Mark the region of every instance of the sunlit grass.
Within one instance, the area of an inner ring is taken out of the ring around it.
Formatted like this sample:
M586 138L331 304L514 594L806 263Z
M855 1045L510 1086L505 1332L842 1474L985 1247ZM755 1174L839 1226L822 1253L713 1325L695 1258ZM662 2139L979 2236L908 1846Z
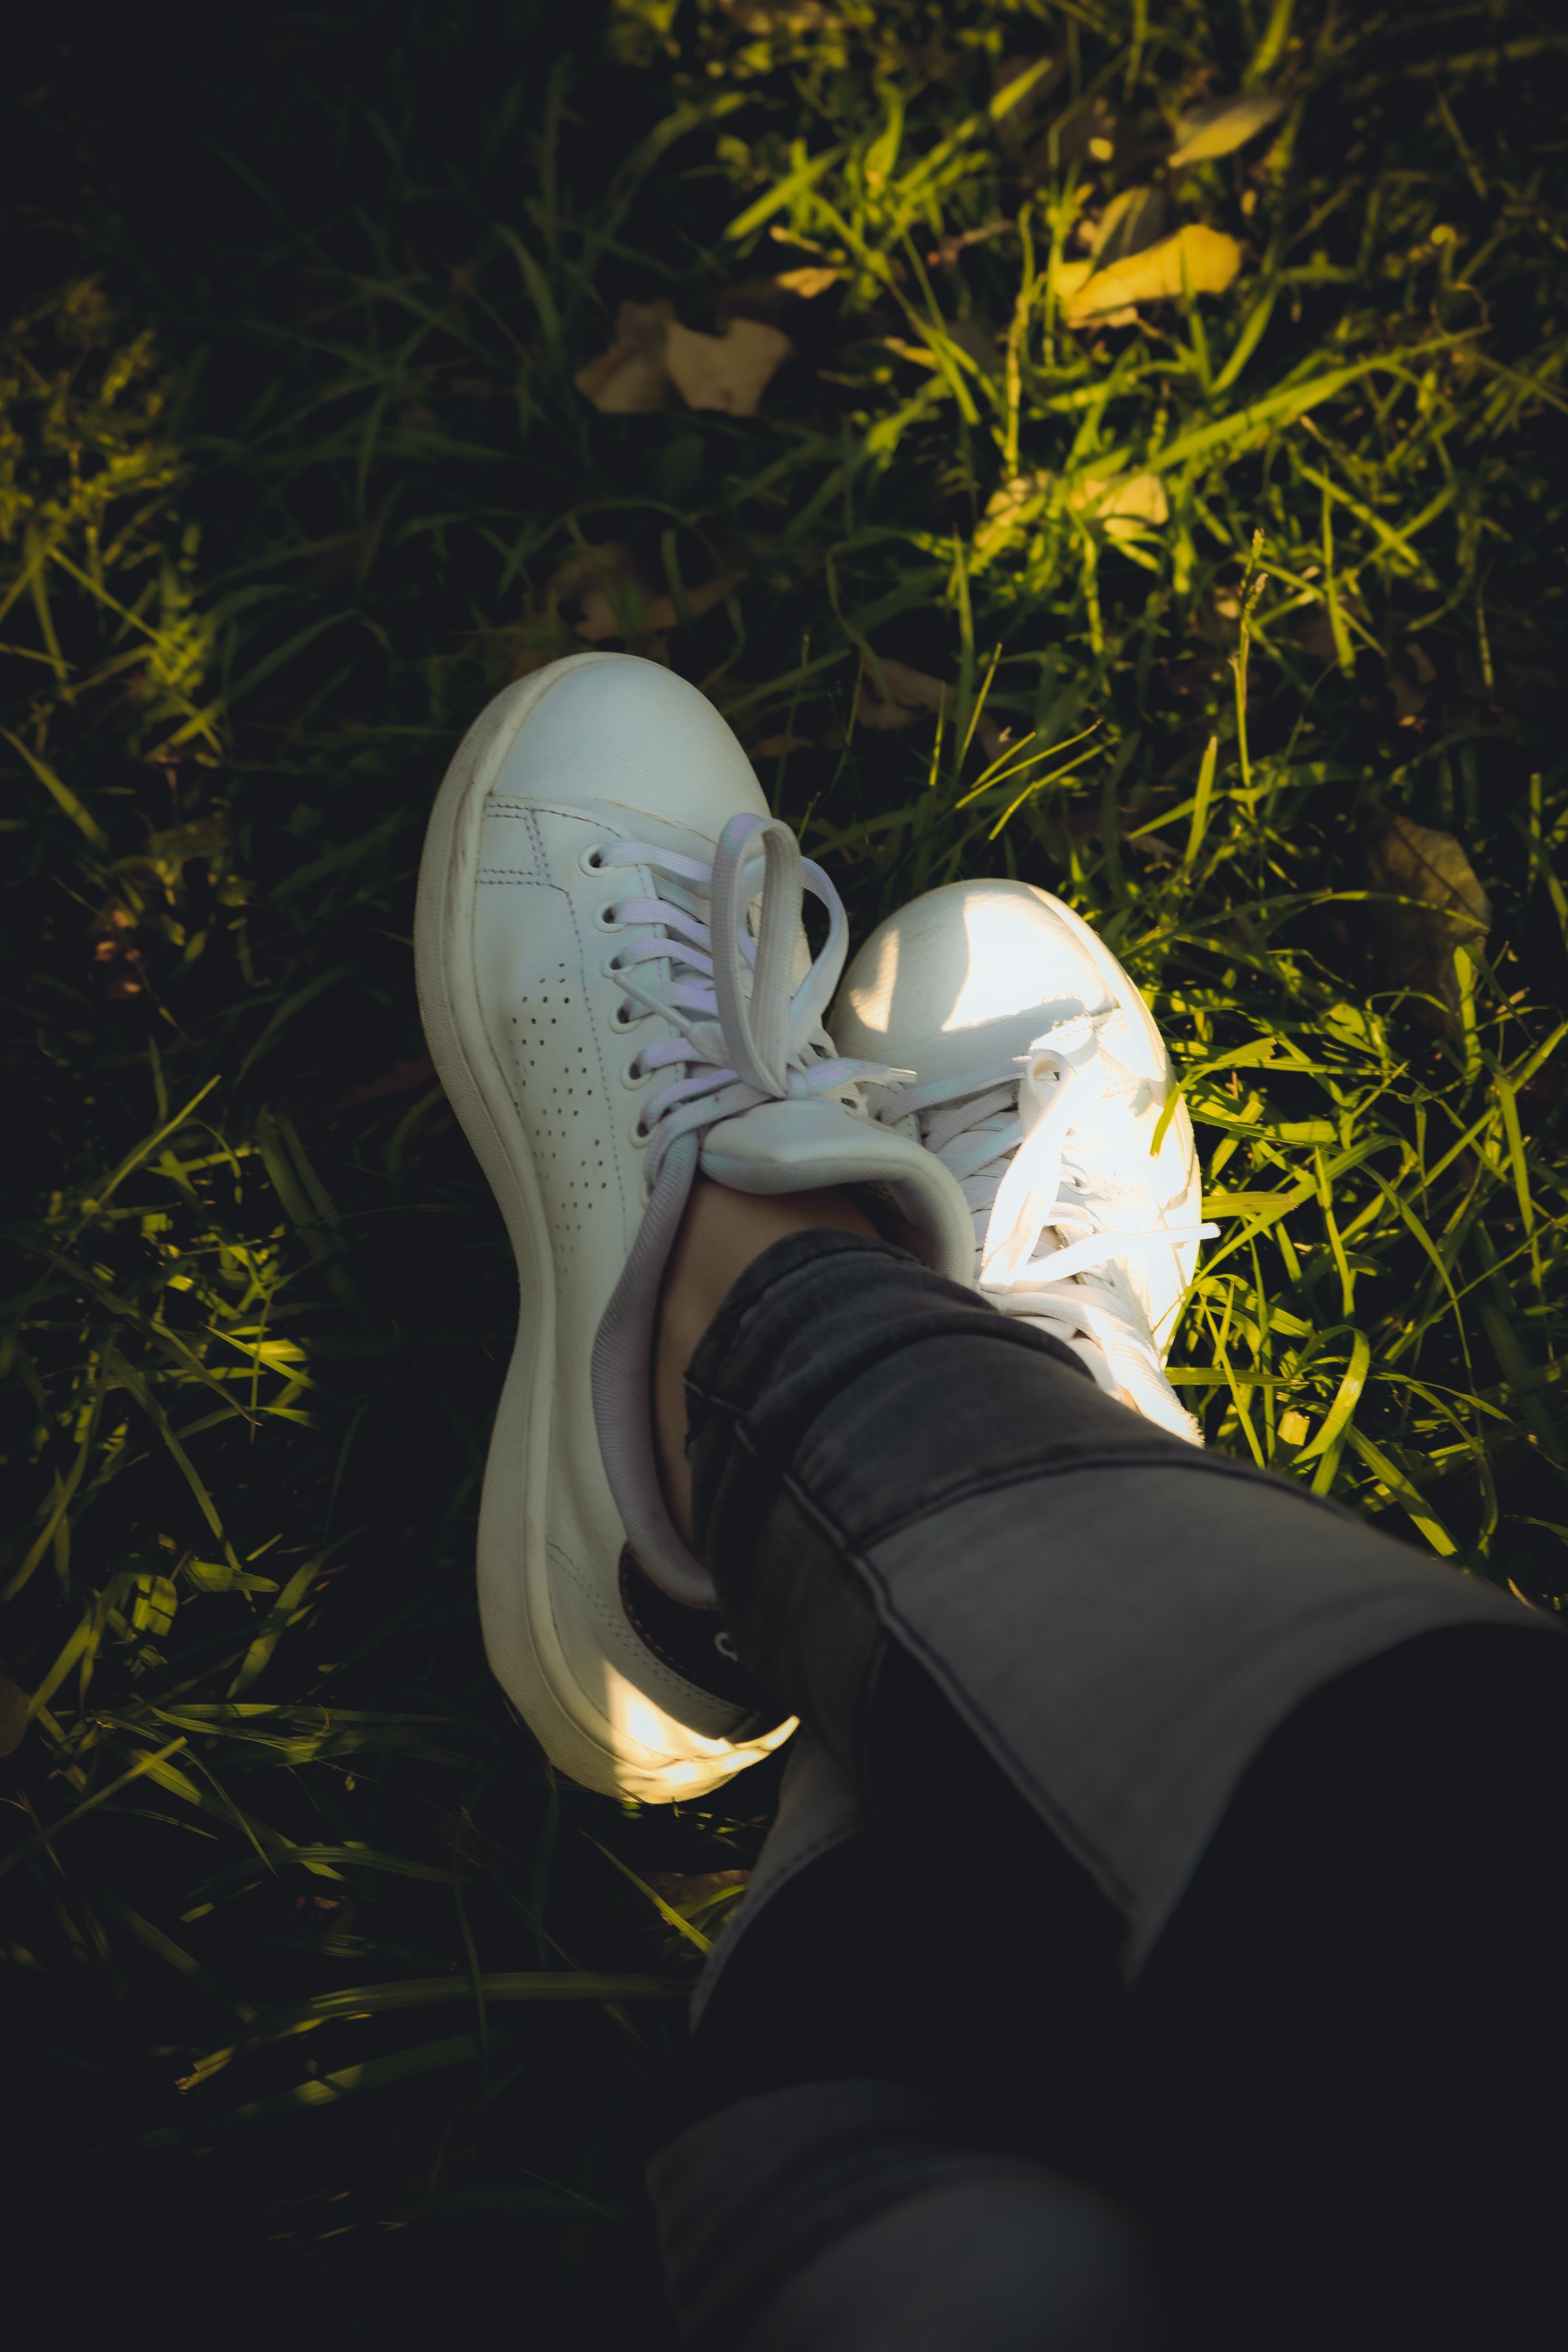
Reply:
M484 1672L469 1586L478 1479L508 1342L508 1252L423 1055L408 968L411 888L425 811L460 728L509 677L592 640L668 659L713 696L864 928L907 894L964 873L1019 873L1067 896L1129 963L1170 1036L1219 1222L1176 1339L1172 1372L1213 1443L1368 1512L1414 1547L1557 1608L1568 1519L1563 1413L1564 852L1563 44L1519 9L1372 24L1238 4L1081 9L620 11L617 65L539 31L479 89L459 39L403 16L370 89L303 42L234 119L235 205L211 227L212 319L116 265L40 304L0 352L10 1209L3 1662L28 1714L6 1853L8 1978L167 2147L217 2143L276 2235L497 2204L572 2247L621 2207L663 2123L677 1993L754 1850L765 1785L696 1818L636 1815L554 1782ZM599 415L573 380L613 339L616 304L661 299L697 331L768 312L795 346L752 417L684 407ZM1240 248L1234 283L1070 327L1085 232L1128 185ZM1178 118L1233 90L1279 94L1280 110L1228 152L1169 164ZM285 102L334 135L337 180L253 200ZM410 2117L303 2152L315 2107Z

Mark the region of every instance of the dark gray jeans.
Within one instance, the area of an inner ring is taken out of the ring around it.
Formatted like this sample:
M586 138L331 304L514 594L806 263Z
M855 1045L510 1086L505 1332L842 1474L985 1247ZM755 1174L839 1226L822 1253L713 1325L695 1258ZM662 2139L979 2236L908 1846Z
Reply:
M1172 1440L1098 1391L1070 1353L882 1244L818 1232L769 1250L725 1300L689 1372L698 1538L746 1671L806 1727L785 1806L740 1917L709 1968L693 2043L693 2123L649 2174L687 2340L770 2352L1091 2347L1557 2341L1547 2247L1561 2212L1563 2065L1550 2017L1565 1948L1558 1793L1568 1782L1567 1654L1542 1619L1281 1482Z

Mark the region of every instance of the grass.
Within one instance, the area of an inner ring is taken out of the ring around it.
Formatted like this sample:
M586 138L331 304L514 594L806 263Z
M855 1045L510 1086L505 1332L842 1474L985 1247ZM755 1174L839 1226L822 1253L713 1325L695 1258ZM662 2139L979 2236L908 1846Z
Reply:
M586 635L669 661L713 697L864 929L906 895L962 873L1016 873L1065 894L1129 963L1170 1036L1223 1236L1207 1249L1172 1363L1212 1443L1333 1494L1419 1549L1561 1608L1568 1526L1563 1420L1568 767L1563 750L1568 207L1561 167L1568 41L1530 6L1344 12L1316 0L1005 7L625 5L574 27L525 8L279 15L263 51L203 53L181 139L143 137L162 69L141 47L33 58L17 133L34 167L0 371L9 1396L0 1645L12 1717L3 1979L39 2130L63 2167L138 2168L161 2208L195 2200L348 2302L484 2253L525 2263L535 2331L659 2322L635 2182L671 2119L679 1997L766 1824L767 1767L697 1811L621 1809L553 1779L484 1669L469 1579L478 1482L510 1332L505 1238L423 1055L407 940L422 820L454 740L492 691ZM668 299L689 329L770 316L793 341L760 412L597 413L573 380L612 340L617 303ZM1069 326L1079 230L1130 184L1239 246L1234 282ZM1169 164L1177 118L1235 89L1278 93L1278 116L1230 152Z

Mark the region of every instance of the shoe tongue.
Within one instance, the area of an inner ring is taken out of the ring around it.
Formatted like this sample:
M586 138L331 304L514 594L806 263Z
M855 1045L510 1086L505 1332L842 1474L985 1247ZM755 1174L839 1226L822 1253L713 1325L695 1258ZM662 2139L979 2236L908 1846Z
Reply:
M951 906L941 890L900 911L867 943L839 995L830 1024L841 1053L916 1070L921 1083L952 1076L1022 1055L1055 1024L1106 1010L1112 1003L1098 968L1074 934L1024 885L964 886L963 901Z

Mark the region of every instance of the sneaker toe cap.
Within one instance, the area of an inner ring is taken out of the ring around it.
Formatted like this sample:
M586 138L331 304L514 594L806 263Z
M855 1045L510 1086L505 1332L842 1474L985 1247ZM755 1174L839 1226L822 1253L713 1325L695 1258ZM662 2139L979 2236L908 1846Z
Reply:
M767 805L751 764L723 717L695 687L656 663L628 655L588 655L560 664L519 728L490 787L491 797L568 807L595 803L716 839L731 817L742 811L767 815Z

